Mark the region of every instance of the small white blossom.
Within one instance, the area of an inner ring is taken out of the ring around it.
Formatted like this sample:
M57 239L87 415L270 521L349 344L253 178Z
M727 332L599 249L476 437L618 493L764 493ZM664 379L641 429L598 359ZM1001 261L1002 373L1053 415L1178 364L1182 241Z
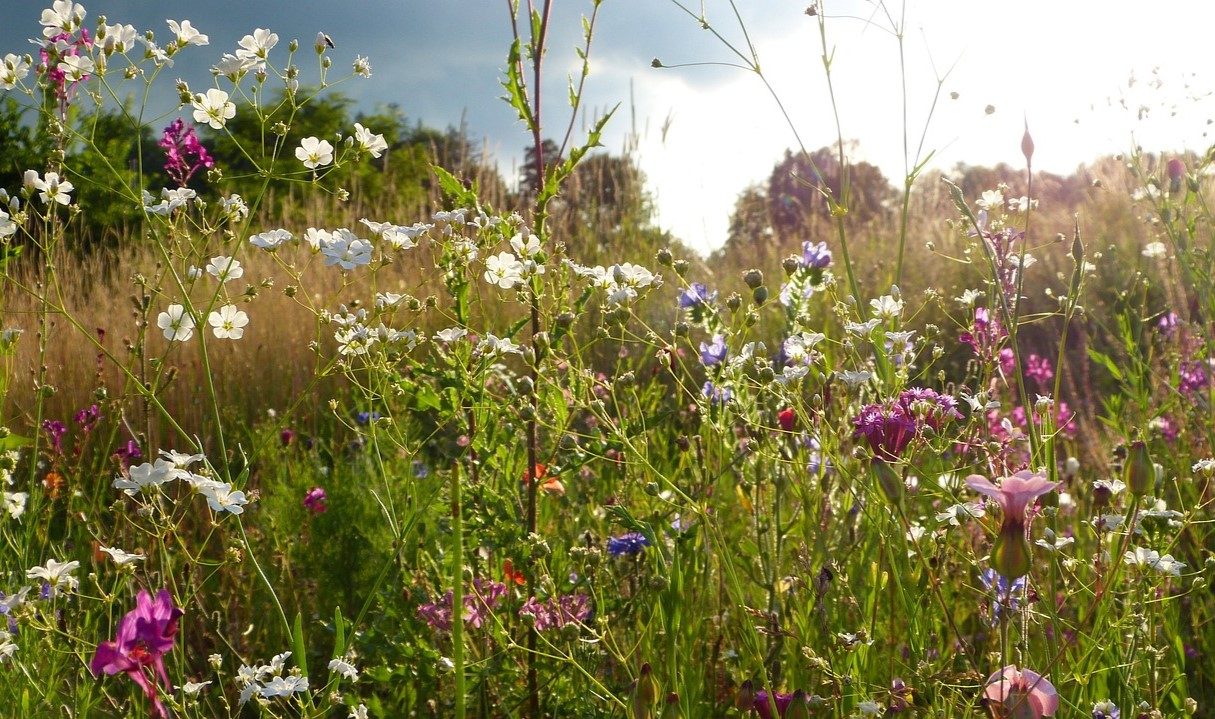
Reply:
M370 264L372 247L369 241L356 237L348 228L340 228L332 233L328 242L321 246L325 266L338 266L343 270L351 270L356 267Z
M249 321L247 314L233 305L225 305L216 311L212 311L208 317L208 323L212 328L213 335L220 339L242 339L244 330Z
M209 39L207 35L201 33L192 26L190 20L184 20L179 22L172 20L167 20L167 24L175 36L178 46L183 48L189 45L204 46L209 44Z
M71 573L79 567L79 562L74 560L62 563L50 558L44 566L37 566L26 571L26 576L30 579L39 579L50 585L52 591L57 590L62 586L74 591L78 586L79 582Z
M295 149L295 157L302 162L307 169L314 169L331 164L334 159L334 148L331 143L313 136L304 138L301 142L300 146Z
M243 276L244 271L241 263L234 258L220 255L220 256L212 257L206 267L207 273L224 283L234 279L238 279Z
M194 107L193 117L195 122L206 124L213 129L220 129L224 127L227 121L235 116L235 104L230 101L228 92L211 87L205 94L196 94L190 104Z
M40 199L46 204L57 203L63 205L69 205L71 201L70 194L75 188L71 182L65 179L61 179L57 173L53 172L46 173L45 178L39 177L36 172L27 171L26 180L32 179L32 187L39 192Z
M257 65L262 65L268 57L268 53L278 42L278 35L266 29L257 28L252 34L244 36L239 42L239 48L236 52L236 57L245 63L245 69Z
M1003 208L1004 204L1004 195L998 190L989 190L983 192L980 198L976 201L976 205L982 209L990 211Z
M274 229L251 236L249 242L254 246L269 251L275 250L293 239L291 233L284 229Z
M887 320L894 320L900 317L904 306L902 300L896 299L890 295L886 295L876 299L870 299L870 305L877 316Z
M365 57L357 56L353 63L353 71L355 75L366 78L370 78L372 73L370 61Z
M20 519L25 511L28 499L28 493L24 492L19 492L11 493L6 490L0 490L0 498L2 498L2 507L3 511L7 512L12 519Z
M99 550L108 554L117 565L122 566L144 560L144 556L139 554L131 554L119 548L102 546Z
M328 669L350 680L358 680L358 669L352 664L340 658L333 658L328 665Z
M1145 246L1141 253L1143 257L1150 259L1158 259L1167 258L1168 252L1166 245L1162 242L1154 241Z
M355 131L354 138L362 150L368 152L372 157L377 158L381 157L382 153L389 148L383 134L375 134L360 123L355 122Z
M217 513L227 512L238 515L243 513L247 500L245 493L241 491L233 491L230 484L226 483L213 482L201 488L201 492L206 499L211 509Z
M193 318L181 304L170 304L165 311L158 314L157 325L162 331L166 340L184 342L190 339L193 335L195 323Z
M0 63L0 87L7 90L11 90L29 74L30 64L25 57L9 53L5 55Z
M435 336L436 340L449 344L458 341L467 335L467 329L458 327L451 327L437 332Z

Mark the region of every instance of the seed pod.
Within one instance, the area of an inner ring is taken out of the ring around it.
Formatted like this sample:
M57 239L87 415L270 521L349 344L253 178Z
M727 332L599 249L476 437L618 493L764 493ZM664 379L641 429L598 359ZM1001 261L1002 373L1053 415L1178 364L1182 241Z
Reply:
M652 674L651 666L647 663L642 665L640 675L635 686L631 704L633 719L652 719L655 715L653 710L659 694L659 688Z
M1126 463L1125 482L1132 495L1139 497L1146 496L1154 487L1155 473L1152 461L1145 443L1141 440L1131 443Z
M743 280L747 286L753 290L759 288L763 283L763 273L757 269L751 269L743 272Z

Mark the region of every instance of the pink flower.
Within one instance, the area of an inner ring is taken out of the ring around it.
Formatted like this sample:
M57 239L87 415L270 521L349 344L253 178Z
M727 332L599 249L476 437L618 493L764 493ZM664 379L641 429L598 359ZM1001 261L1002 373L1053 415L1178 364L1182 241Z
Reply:
M970 475L966 481L967 487L996 500L1002 510L1004 517L1003 521L1005 526L1014 523L1024 527L1026 507L1040 496L1056 489L1059 483L1048 481L1044 475L1023 470L1011 476L1004 478L999 486L994 485L991 481L980 475Z
M1027 669L1019 669L1014 665L1009 665L989 677L984 692L985 697L992 702L998 703L1002 708L1000 715L1014 719L1039 719L1052 716L1057 712L1059 705L1056 689L1049 681L1037 673Z
M146 590L139 591L135 609L127 613L120 622L115 641L101 642L89 667L94 676L127 673L153 703L153 714L164 719L168 714L160 699L157 689L158 682L166 694L173 690L164 665L163 655L171 651L178 628L178 620L184 612L174 604L168 590L161 589L154 600Z
M969 487L995 500L1001 508L1003 516L999 534L993 546L992 561L994 568L1007 579L1014 580L1027 574L1031 565L1031 549L1026 534L1026 511L1028 506L1040 496L1056 489L1059 483L1049 481L1042 475L1023 470L1003 479L999 487L980 475L970 475L965 482Z

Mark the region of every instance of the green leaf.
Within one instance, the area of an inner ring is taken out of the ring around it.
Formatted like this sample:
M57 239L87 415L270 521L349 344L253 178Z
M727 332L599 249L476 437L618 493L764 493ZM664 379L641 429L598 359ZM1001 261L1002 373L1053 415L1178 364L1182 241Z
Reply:
M340 657L344 655L346 647L345 624L340 606L335 608L335 616L334 620L335 634L334 657Z
M32 439L27 437L11 434L0 440L0 451L5 451L31 445Z
M1105 368L1115 380L1120 382L1125 378L1112 358L1105 354L1093 348L1089 348L1088 353L1091 360Z
M509 52L506 71L506 79L500 83L507 90L507 95L502 98L517 111L519 119L525 122L530 129L533 125L531 117L531 111L526 100L525 85L519 73L519 64L521 60L521 48L520 41L517 37L512 44Z
M293 651L296 658L296 662L303 676L308 676L306 648L304 638L302 618L302 613L297 612L294 622L293 629Z

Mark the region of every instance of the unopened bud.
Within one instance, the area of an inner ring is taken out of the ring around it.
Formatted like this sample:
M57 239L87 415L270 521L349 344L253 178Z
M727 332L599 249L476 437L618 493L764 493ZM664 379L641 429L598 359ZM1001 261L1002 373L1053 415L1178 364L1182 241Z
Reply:
M763 273L757 269L751 269L744 272L742 277L745 284L750 288L754 290L763 284Z
M1021 142L1021 150L1026 159L1027 163L1031 162L1034 151L1034 143L1028 129L1028 125L1026 120L1024 133Z
M1125 473L1125 482L1132 495L1140 497L1147 495L1154 486L1156 473L1146 445L1142 440L1131 443L1127 457Z

